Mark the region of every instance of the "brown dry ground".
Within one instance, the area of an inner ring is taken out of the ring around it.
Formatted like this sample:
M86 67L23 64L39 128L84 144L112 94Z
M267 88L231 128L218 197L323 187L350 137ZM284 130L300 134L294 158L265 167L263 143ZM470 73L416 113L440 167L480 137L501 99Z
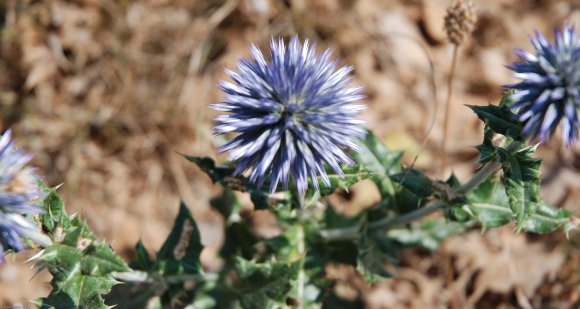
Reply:
M215 149L222 141L211 134L212 118L217 114L206 107L221 98L216 84L240 57L247 57L250 41L266 49L270 36L300 35L317 42L320 49L332 47L342 64L355 65L355 83L366 87L368 109L363 116L373 130L393 149L405 149L407 163L417 153L433 116L438 120L416 165L432 174L437 163L435 154L442 136L439 104L444 100L451 55L442 24L448 0L210 0L105 0L57 1L5 0L0 2L0 128L12 128L20 144L35 154L34 163L49 185L63 184L60 191L70 211L78 211L99 236L108 241L126 258L132 258L134 245L140 237L149 248L159 248L170 228L181 196L201 223L203 242L212 248L219 247L221 218L208 210L208 199L220 191L197 169L175 152L218 157ZM370 288L348 269L329 269L329 274L338 279L337 289L343 296L365 300L369 308L513 308L569 308L578 298L580 247L576 233L568 242L560 233L538 236L517 235L508 227L483 233L475 231L448 240L436 253L416 249L403 251L401 267L394 272L398 275ZM474 146L482 139L482 125L464 104L496 103L501 94L501 85L515 81L504 65L514 60L514 47L531 48L526 36L537 28L552 38L552 30L567 20L580 26L580 4L576 1L542 0L498 0L477 2L479 22L476 32L461 49L452 110L449 160L460 179L466 179L476 169ZM558 140L540 148L546 159L542 171L547 175L543 191L549 201L579 212L580 158L578 150L562 148ZM31 280L34 272L22 264L28 253L9 258L8 264L0 267L0 304L16 304L48 293L48 275L43 273ZM369 186L357 185L352 195L358 206L371 204L378 198ZM430 86L432 76L436 82L436 94Z

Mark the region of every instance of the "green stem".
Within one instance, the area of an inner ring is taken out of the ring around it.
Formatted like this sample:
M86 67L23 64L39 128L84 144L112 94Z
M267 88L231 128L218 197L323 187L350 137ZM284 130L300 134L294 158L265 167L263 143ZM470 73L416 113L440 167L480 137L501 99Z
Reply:
M389 229L395 226L405 224L430 214L445 207L445 203L441 201L434 201L433 203L427 206L394 218L387 218L373 222L368 225L367 230L370 232ZM352 240L359 238L359 226L354 227L325 230L320 231L320 236L327 241Z
M42 248L46 248L52 245L52 240L46 235L41 233L24 231L24 237L33 241L37 244L41 246Z
M454 193L457 195L463 195L476 187L481 183L486 180L489 176L498 171L499 171L502 166L501 161L500 163L498 159L487 162L468 182L456 189Z
M298 300L298 309L303 309L304 297L305 283L306 277L303 266L301 267L298 275L296 289L296 296ZM297 252L300 258L304 258L306 252L305 247L305 238L304 227L300 221L298 225L297 238Z
M305 203L304 198L302 196L299 201L301 207L294 211L294 216L297 220L297 224L296 226L297 230L296 237L296 253L300 259L304 259L306 254L306 250L305 235L304 226L305 212L308 207ZM303 267L300 267L297 279L296 286L296 299L298 300L298 304L297 308L300 309L304 308L303 304L304 302L304 294L306 279L306 275ZM311 199L308 205L310 205L313 201ZM299 196L299 194L295 193Z
M123 282L148 283L159 282L163 284L174 284L181 283L189 281L202 282L210 281L214 281L218 279L218 275L213 273L203 274L183 274L164 276L160 274L147 272L143 271L133 270L134 271L122 272L113 272L112 276L116 279Z
M393 218L387 218L370 223L366 229L370 232L374 232L387 230L395 226L405 224L428 215L447 206L446 202L437 200L430 203L426 206L400 216ZM494 173L500 170L501 164L498 159L486 163L467 183L466 183L452 192L451 196L459 196L463 195L476 187ZM320 231L320 236L326 241L349 240L358 239L360 227L356 226L347 228L324 230Z

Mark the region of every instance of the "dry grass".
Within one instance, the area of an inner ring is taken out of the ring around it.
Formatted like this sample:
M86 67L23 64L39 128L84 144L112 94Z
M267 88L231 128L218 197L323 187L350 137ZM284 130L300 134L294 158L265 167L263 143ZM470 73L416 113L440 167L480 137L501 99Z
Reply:
M451 56L442 25L447 0L304 0L282 1L254 0L146 0L138 1L116 0L52 1L6 0L0 3L0 128L13 128L19 141L35 154L34 163L50 185L64 184L60 190L70 211L79 211L100 237L112 242L114 247L126 257L131 257L133 246L140 237L151 248L158 248L169 230L180 197L185 200L201 223L203 241L210 246L219 246L221 218L208 210L208 200L218 189L194 167L186 163L176 152L217 157L215 147L223 141L211 135L213 112L206 108L208 104L221 99L215 85L224 76L223 67L233 68L239 57L247 55L250 41L266 47L270 36L298 35L317 41L320 47L332 47L342 63L355 65L356 83L366 86L368 110L364 115L371 128L393 148L408 150L407 163L418 152L434 112L436 99L430 86L433 73L439 89L444 87ZM448 147L449 163L461 178L473 173L475 153L473 147L481 138L481 125L463 104L484 104L496 101L501 94L500 85L510 82L510 73L502 66L515 58L511 50L517 46L529 47L526 35L536 29L547 33L567 19L580 25L580 9L570 1L530 0L503 0L479 2L479 28L462 49L462 60L457 70L452 121ZM569 150L554 151L558 144L546 148L548 181L546 192L550 201L572 207L578 199L579 154ZM34 282L20 283L0 282L0 303L12 303L46 293L46 289L34 289ZM409 258L411 264L398 280L409 281L414 289L427 289L421 295L436 295L450 283L432 277L433 284L419 283L420 260ZM432 173L433 158L431 151L437 148L443 133L435 126L416 165ZM501 291L498 303L518 303L511 296L516 290ZM421 257L433 264L441 263L436 254ZM548 292L544 298L560 301L561 294ZM459 302L467 301L472 290L465 288ZM432 72L425 48L437 68ZM563 256L575 250L557 247ZM551 284L541 281L540 290L548 288ZM450 245L463 239L450 240Z

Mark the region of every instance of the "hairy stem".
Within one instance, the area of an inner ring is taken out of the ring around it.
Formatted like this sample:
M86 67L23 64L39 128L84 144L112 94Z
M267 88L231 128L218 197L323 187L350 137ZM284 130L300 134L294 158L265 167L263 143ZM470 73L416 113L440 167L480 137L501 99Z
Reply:
M297 281L296 292L296 296L298 300L298 309L304 308L303 304L304 302L304 298L305 280L306 276L303 267L301 267L298 276ZM305 236L303 224L299 223L297 229L298 227L297 236L297 252L300 258L304 258L306 250L305 249Z
M306 214L307 205L305 204L304 197L301 197L299 200L300 207L294 211L293 216L297 219L297 223L296 228L297 228L296 239L296 253L299 259L303 259L306 254L306 249L304 225L304 221ZM296 283L296 299L298 300L298 304L297 308L300 309L304 308L304 293L306 281L306 275L302 264L299 271ZM293 196L301 196L299 193ZM310 202L312 203L312 199Z
M468 181L453 192L457 195L463 195L477 186L484 181L491 175L496 172L500 170L502 165L500 161L496 159L488 162Z
M37 244L41 246L42 248L46 248L52 245L53 243L51 239L51 238L44 234L35 232L30 232L25 230L24 233L25 238L29 239L33 241Z
M200 274L183 274L175 275L163 276L159 274L136 270L125 272L113 272L112 276L116 279L123 282L144 283L150 283L159 282L163 284L172 284L181 283L189 281L202 282L210 281L214 281L218 279L218 275L214 273Z
M448 86L447 97L444 108L443 133L443 137L439 153L439 157L441 160L440 172L440 176L443 178L447 164L447 145L449 126L450 109L453 91L453 82L455 75L456 68L458 60L459 49L459 45L453 45L453 53L452 64L450 72L448 79Z

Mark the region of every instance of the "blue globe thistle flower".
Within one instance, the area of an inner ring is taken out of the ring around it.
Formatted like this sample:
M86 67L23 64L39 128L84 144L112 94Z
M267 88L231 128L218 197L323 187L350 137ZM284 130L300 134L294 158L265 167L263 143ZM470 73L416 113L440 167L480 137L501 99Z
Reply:
M11 133L8 129L0 138L0 264L4 261L4 256L7 250L12 250L18 252L25 248L20 238L38 232L36 227L22 215L31 214L37 214L42 212L41 208L33 203L32 201L40 197L41 193L37 184L38 178L35 174L33 169L25 166L31 160L31 155L25 154L23 150L14 148L14 141L11 140Z
M529 36L536 51L535 55L519 49L515 50L522 62L516 62L507 67L515 72L515 78L522 79L520 83L504 86L507 88L516 90L512 97L514 103L511 107L518 109L516 117L524 124L522 134L544 142L553 135L559 123L561 127L561 132L565 145L572 145L578 139L580 99L580 39L575 33L574 28L565 24L562 30L558 29L555 32L555 40L554 44L549 43L543 35L536 31L536 37Z
M301 44L295 35L286 47L282 39L271 40L270 61L266 61L262 53L254 44L251 48L251 59L241 59L236 72L225 70L235 83L222 81L219 86L225 93L225 101L211 105L213 109L231 113L216 117L215 134L236 133L240 134L220 148L220 152L231 151L229 160L238 162L234 175L239 175L251 169L249 180L261 187L268 177L270 181L269 192L275 192L280 182L285 190L292 178L300 194L304 195L310 178L315 188L319 189L318 176L326 186L330 186L330 181L325 171L325 164L342 177L341 164L352 165L356 164L345 151L349 149L358 150L354 140L363 137L367 132L360 126L366 123L356 118L367 106L352 104L365 97L361 93L362 87L347 87L353 79L348 76L353 67L343 67L337 70L337 61L330 61L332 50L327 50L320 56L316 56L315 45L309 46L308 40Z

